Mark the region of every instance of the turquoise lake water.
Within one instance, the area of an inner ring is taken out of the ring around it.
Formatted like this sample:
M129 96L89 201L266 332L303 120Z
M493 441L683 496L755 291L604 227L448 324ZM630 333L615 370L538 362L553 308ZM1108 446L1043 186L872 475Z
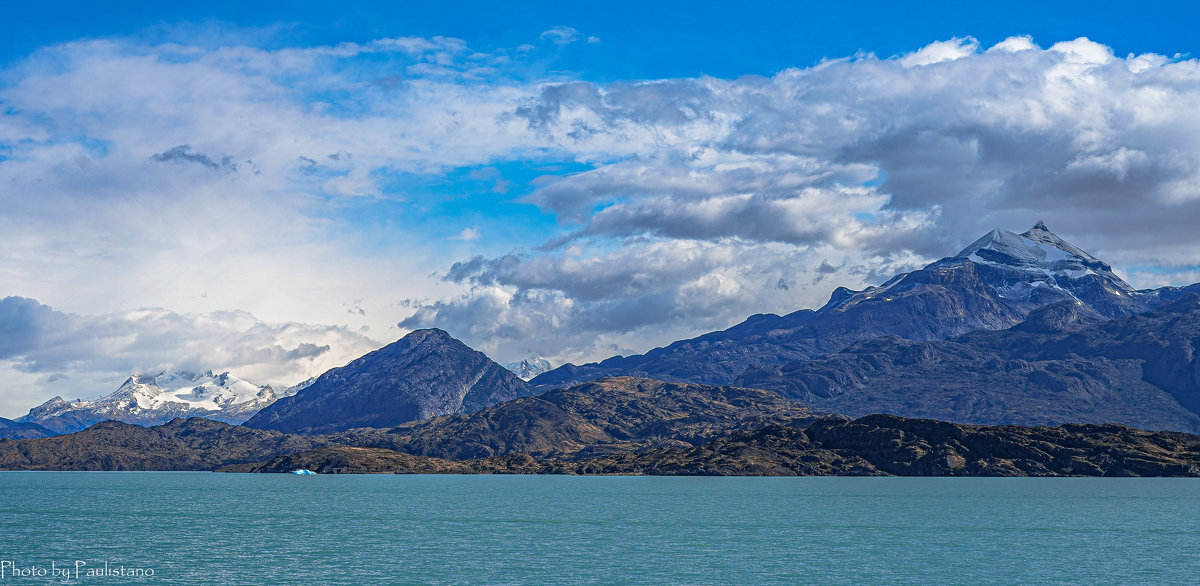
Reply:
M0 564L10 562L0 583L120 584L124 583L339 584L679 583L684 584L830 583L1193 583L1200 581L1200 480L1180 479L725 478L498 476L313 476L180 473L0 472ZM11 570L51 569L70 575L14 577ZM122 568L154 577L111 575ZM88 576L87 570L103 569L107 561L110 575Z

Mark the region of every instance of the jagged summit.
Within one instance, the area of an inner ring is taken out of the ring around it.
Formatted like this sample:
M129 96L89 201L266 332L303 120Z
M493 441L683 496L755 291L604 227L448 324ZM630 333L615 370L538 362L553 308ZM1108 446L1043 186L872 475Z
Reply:
M997 229L993 230L957 254L954 258L969 258L977 262L999 262L1005 264L1067 268L1071 265L1079 264L1088 269L1111 273L1111 267L1090 254L1064 240L1049 229L1044 222L1039 221L1033 228L1019 235L1007 230Z

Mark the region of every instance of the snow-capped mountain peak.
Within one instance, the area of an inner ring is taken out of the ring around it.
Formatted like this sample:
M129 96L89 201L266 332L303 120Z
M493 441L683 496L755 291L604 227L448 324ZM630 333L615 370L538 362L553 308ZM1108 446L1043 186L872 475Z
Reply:
M952 258L969 260L978 264L1025 275L1022 281L1031 284L1041 283L1049 287L1065 286L1064 282L1089 277L1102 281L1107 288L1129 294L1134 289L1114 273L1109 265L1064 240L1049 230L1043 222L1038 222L1033 228L1020 235L1006 230L996 229L976 241Z
M527 381L543 373L552 369L550 362L540 356L530 356L518 362L504 363L504 367L515 374L520 378Z
M1143 311L1148 307L1146 298L1113 272L1109 265L1057 236L1041 221L1023 234L1001 229L992 230L955 255L934 262L918 270L897 275L882 285L857 292L846 291L832 297L829 304L818 311L819 315L856 315L865 306L893 302L889 317L872 319L908 320L910 327L902 335L915 339L931 339L978 329L997 329L1013 325L1034 309L1064 300L1078 300L1103 316L1114 317ZM930 327L928 319L952 322L952 326ZM930 307L945 312L930 314ZM838 325L844 329L852 325Z
M125 403L125 408L135 408L143 410L151 410L174 404L207 411L219 411L227 407L251 403L260 403L260 408L276 399L271 387L261 387L225 372L215 375L210 371L200 374L184 371L164 371L152 376L138 375L131 377L114 393L96 402L99 403Z
M271 386L260 386L237 377L228 372L217 374L207 371L200 374L179 370L170 370L151 375L138 373L130 377L114 392L98 399L69 402L57 397L33 409L17 421L38 423L58 432L76 431L97 422L110 419L146 425L164 423L172 418L200 416L232 423L241 423L278 398Z

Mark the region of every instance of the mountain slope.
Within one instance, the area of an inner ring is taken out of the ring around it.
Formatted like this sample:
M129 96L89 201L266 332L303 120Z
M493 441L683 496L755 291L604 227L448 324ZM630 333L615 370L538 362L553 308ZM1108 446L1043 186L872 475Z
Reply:
M912 341L893 336L863 342L826 357L749 371L738 379L738 384L771 389L816 408L856 416L875 412L967 423L1039 425L1061 423L1120 423L1143 428L1200 432L1200 296L1192 295L1146 313L1107 320L1079 302L1065 301L1032 312L1026 321L1008 330L975 332L947 341Z
M750 429L766 425L807 421L813 417L808 408L788 400L774 392L754 389L673 383L649 379L625 377L605 379L511 401L475 413L413 422L391 429L384 436L356 439L353 433L333 438L333 442L391 448L418 455L466 459L517 453L574 458L607 451L630 451L665 442L694 445L739 429Z
M655 450L578 463L577 467L596 473L675 475L831 475L974 476L1200 476L1200 436L1167 432L1149 432L1116 425L1066 425L1055 427L977 426L873 414L856 420L822 419L803 429L776 426L732 435L689 450Z
M578 366L568 364L532 379L531 383L540 388L564 386L603 376L633 375L710 384L730 384L747 369L808 359L840 350L855 342L892 334L910 340L939 340L982 329L993 330L1014 326L1034 309L1065 300L1078 301L1105 318L1131 315L1182 295L1176 291L1136 291L1112 272L1111 267L1052 233L1042 222L1022 234L996 229L952 257L944 258L913 272L897 275L880 286L859 291L837 288L826 305L814 312L806 310L785 316L759 315L729 329L686 340L636 356L611 358L602 362Z
M236 424L241 423L277 399L276 393L271 387L256 385L225 372L214 375L211 371L199 374L182 371L175 371L149 375L136 375L129 378L113 393L96 400L68 402L58 396L33 409L16 421L39 424L57 433L69 433L81 430L102 421L112 420L141 425L159 425L177 417L201 417Z
M728 329L673 343L668 346L654 349L642 355L612 357L601 362L581 365L566 364L532 379L530 383L540 389L559 388L610 376L650 377L670 381L718 385L731 383L737 375L749 368L811 357L817 353L815 340L795 335L815 315L811 309L804 309L784 316L769 314L757 314Z
M502 402L533 394L532 389L513 373L439 329L416 330L400 340L357 359L346 366L328 371L294 396L281 399L246 422L245 426L295 433L328 433L359 427L391 427L404 422L451 414L471 413Z

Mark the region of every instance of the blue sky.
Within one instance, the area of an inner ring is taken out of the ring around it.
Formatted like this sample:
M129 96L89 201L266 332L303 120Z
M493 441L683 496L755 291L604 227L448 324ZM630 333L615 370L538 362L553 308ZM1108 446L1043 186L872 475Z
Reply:
M627 354L738 322L751 314L820 306L837 285L859 289L953 252L995 226L1022 231L1038 220L1109 262L1137 287L1200 281L1200 110L1200 72L1190 4L1020 3L1001 4L604 2L169 3L8 5L0 36L0 324L0 416L14 416L51 395L88 396L114 389L130 373L172 368L227 370L258 383L293 384L421 327L438 326L502 361L538 353L557 363Z
M249 36L266 48L359 42L392 36L450 36L468 40L481 51L520 45L557 26L570 26L605 41L598 46L564 50L553 65L594 81L664 77L768 75L785 68L810 66L823 58L844 57L863 50L886 56L908 52L933 40L972 35L987 47L1013 35L1028 35L1043 43L1085 37L1112 47L1117 54L1153 52L1167 55L1189 51L1196 39L1192 27L1198 13L1194 3L1044 2L965 3L961 2L746 2L678 1L646 2L476 1L453 0L442 2L354 2L332 8L328 2L308 1L250 3L229 1L163 3L146 1L22 3L6 6L8 29L0 56L10 61L45 45L98 36L137 36L168 41L183 33L198 42L220 43ZM236 25L241 31L227 31L226 24Z

